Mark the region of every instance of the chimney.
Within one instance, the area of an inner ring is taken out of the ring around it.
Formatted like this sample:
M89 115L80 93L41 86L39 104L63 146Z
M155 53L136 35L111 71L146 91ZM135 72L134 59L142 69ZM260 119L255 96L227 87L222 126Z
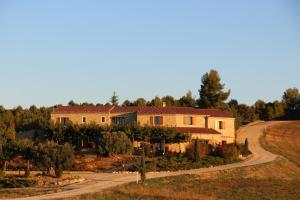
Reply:
M166 107L166 102L162 102L162 107Z

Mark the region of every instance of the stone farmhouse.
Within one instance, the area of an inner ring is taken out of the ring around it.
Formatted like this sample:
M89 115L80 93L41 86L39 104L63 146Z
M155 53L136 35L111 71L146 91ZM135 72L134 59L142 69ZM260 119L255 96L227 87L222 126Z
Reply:
M184 133L191 134L193 140L194 139L198 138L212 144L216 144L235 143L235 119L229 113L216 109L203 109L188 107L175 107L169 106L159 107L151 106L139 107L101 106L60 106L55 108L51 114L51 120L56 123L60 123L64 124L70 121L76 124L94 123L105 126L113 124L117 125L122 124L138 124L142 126L154 126L173 127L178 131Z

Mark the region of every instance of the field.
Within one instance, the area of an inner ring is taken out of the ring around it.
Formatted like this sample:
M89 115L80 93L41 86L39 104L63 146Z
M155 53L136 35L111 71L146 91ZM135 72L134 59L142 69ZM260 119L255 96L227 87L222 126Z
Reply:
M285 122L285 123L268 128L265 133L265 137L261 141L264 147L273 152L284 156L273 162L264 164L216 172L211 172L198 175L186 175L162 178L147 180L145 185L138 185L134 183L128 184L97 193L84 195L73 198L66 198L62 200L77 200L81 199L90 200L110 200L119 199L123 200L136 199L171 199L175 200L188 199L252 199L296 199L300 199L300 170L299 166L300 156L300 136L299 134L300 122Z
M291 161L295 163L300 167L300 121L297 121L293 122L285 122L268 128L265 133L265 142L263 143L265 148L272 152L283 156L287 158Z
M147 180L144 186L133 183L113 188L104 192L84 195L72 198L59 199L62 200L112 200L147 199L151 200L158 199L167 199L180 200L185 199L189 200L200 199L255 199L300 199L300 169L294 164L285 159L280 159L272 163L218 172L209 173L198 175L186 175L163 178L153 179Z

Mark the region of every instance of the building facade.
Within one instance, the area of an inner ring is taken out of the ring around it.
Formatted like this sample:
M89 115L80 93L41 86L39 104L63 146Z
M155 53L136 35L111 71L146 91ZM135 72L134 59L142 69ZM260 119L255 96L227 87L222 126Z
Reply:
M56 123L60 123L64 124L70 121L76 124L82 124L93 123L104 126L114 124L138 124L142 126L159 126L175 128L179 132L191 134L193 139L198 138L214 144L231 143L235 142L235 118L231 117L231 115L226 112L216 109L201 109L189 107L156 107L152 106L146 107L133 107L105 106L60 106L55 108L51 114L51 120Z

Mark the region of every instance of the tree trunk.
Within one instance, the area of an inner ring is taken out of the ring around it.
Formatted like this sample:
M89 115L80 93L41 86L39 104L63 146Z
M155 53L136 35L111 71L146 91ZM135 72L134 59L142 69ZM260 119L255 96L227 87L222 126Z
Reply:
M7 167L7 161L4 161L3 171L5 172Z
M27 160L27 170L30 171L30 162L31 161Z

